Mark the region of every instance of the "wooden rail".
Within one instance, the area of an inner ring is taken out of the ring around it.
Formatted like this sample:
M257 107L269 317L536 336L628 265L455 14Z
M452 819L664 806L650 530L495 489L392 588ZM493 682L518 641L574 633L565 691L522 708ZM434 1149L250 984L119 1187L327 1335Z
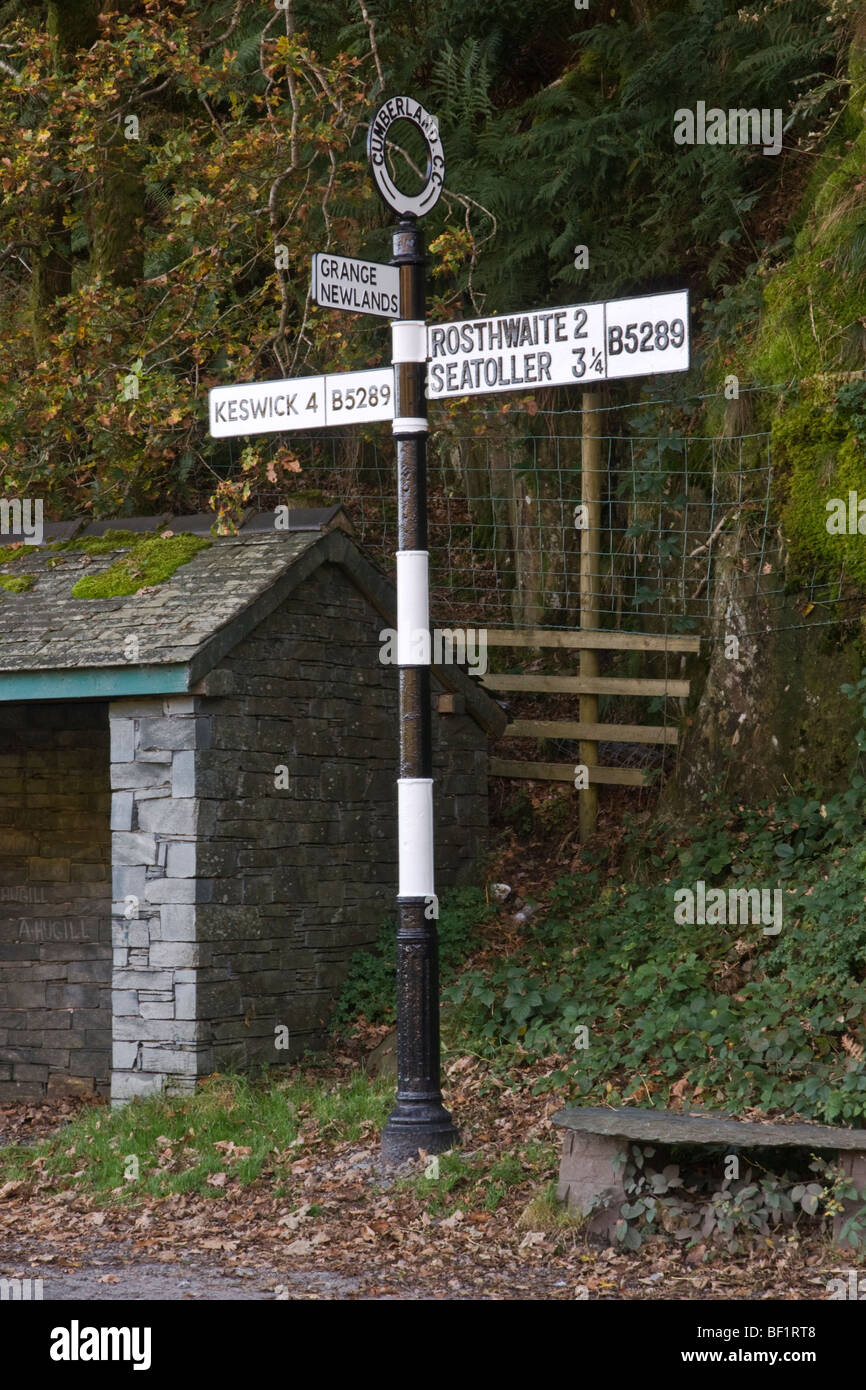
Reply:
M490 775L521 779L539 779L574 783L576 763L546 763L490 758ZM648 782L643 769L602 767L594 764L586 766L590 784L634 786L644 787Z
M503 737L518 738L577 740L580 753L575 763L526 762L512 759L490 758L490 775L521 779L536 779L574 783L576 766L586 767L589 785L581 791L579 806L579 832L582 843L591 837L597 827L597 785L646 786L652 779L652 770L598 766L598 742L677 745L677 727L607 724L598 722L598 695L688 697L689 680L598 676L598 651L698 654L701 640L696 636L607 631L599 629L600 614L595 607L599 584L598 562L601 516L603 466L601 455L602 396L589 390L582 395L583 425L581 452L582 498L585 520L581 530L580 563L580 628L576 630L520 629L485 629L487 648L577 650L580 675L508 674L487 673L480 682L490 692L569 693L580 695L579 720L518 719L509 723Z
M652 652L697 653L701 647L699 637L615 632L570 630L566 631L551 631L543 629L506 630L487 628L486 633L487 647L570 649L631 650Z
M664 744L673 745L678 742L678 730L675 726L623 725L561 720L515 720L510 723L504 732L503 737L546 739L546 738L603 741L642 744Z
M485 689L499 691L515 691L623 695L687 697L689 693L689 681L685 680L615 677L555 676L537 674L501 675L488 673L481 678L481 683Z

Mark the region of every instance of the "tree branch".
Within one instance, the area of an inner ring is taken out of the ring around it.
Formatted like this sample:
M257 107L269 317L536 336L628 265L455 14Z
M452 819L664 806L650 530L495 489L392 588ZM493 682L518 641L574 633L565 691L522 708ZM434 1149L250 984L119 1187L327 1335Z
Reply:
M376 90L384 90L385 84L384 77L376 40L374 23L367 10L364 0L359 0L359 5L364 22L368 30L372 55L374 59L378 80L378 88L374 88L371 96L376 94Z
M698 546L689 554L688 558L692 558L709 549L715 539L728 521L738 514L739 507L735 507L729 512L725 514L716 526L706 541Z
M225 42L238 26L239 21L244 2L244 0L236 0L236 4L228 27L223 34L220 35L215 39L202 45L202 52L208 52L213 48Z

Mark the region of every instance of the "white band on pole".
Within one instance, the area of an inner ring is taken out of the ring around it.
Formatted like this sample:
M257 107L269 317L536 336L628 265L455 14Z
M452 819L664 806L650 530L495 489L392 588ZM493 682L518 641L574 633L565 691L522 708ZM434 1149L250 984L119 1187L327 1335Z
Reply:
M399 896L404 897L432 897L434 893L433 813L433 778L400 778L397 783L398 799Z
M402 320L391 323L392 339L392 362L394 366L404 363L421 363L427 361L427 346L426 325L423 320Z
M420 417L399 417L392 420L392 433L396 435L412 433L422 433L428 431L428 419Z
M397 665L402 666L430 666L428 564L428 552L424 550L405 550L396 553L397 576Z

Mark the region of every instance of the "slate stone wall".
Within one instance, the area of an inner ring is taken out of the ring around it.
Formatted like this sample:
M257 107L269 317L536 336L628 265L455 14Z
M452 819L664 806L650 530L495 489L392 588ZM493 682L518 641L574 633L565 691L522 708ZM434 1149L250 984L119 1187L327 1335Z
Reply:
M209 1019L215 1068L284 1061L320 1044L352 952L373 943L383 919L393 914L396 883L397 671L379 661L379 633L386 624L337 566L324 564L207 677L203 687L211 692L211 743L197 756L197 794L215 803L215 825L204 872L217 875L210 901L197 909L198 940L208 959L199 972L199 1016ZM433 710L437 890L473 879L487 831L487 745L484 733L468 715L440 715ZM288 1047L276 1048L277 1028L287 1029Z
M111 888L109 812L109 734L106 702L0 703L0 1101L36 1099L65 1094L105 1093L109 1082L111 1031Z
M208 951L197 943L196 905L209 897L214 883L207 875L207 845L215 824L216 804L196 797L196 759L210 742L211 724L204 700L188 695L153 699L122 699L110 703L113 867L112 911L113 971L113 1041L112 1100L121 1101L164 1088L169 1092L191 1089L196 1076L213 1070L212 1054L206 1042L202 1002L197 996L198 967L207 963Z

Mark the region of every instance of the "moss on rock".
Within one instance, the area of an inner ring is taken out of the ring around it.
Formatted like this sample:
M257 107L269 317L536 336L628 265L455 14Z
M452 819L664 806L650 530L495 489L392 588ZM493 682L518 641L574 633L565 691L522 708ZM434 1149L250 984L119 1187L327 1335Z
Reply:
M0 587L11 593L21 593L30 590L33 586L36 580L36 576L32 574L24 574L16 576L0 576Z
M849 491L866 500L866 452L863 432L866 427L866 416L850 411L831 382L810 383L795 402L788 405L772 422L773 457L782 465L784 486L783 526L794 568L802 575L813 569L820 578L829 579L843 567L850 578L866 589L866 552L860 532L839 534L828 529L828 502L841 498L847 511ZM866 412L866 384L863 384L864 408Z
M62 550L80 551L89 555L102 555L123 547L136 544L155 535L154 532L141 533L120 529L109 529L100 537L83 537L55 544L57 549Z
M4 567L9 564L17 562L26 556L31 555L42 548L38 546L18 545L11 545L9 546L0 547L0 567Z
M746 375L766 386L791 386L781 398L766 396L754 424L770 429L774 471L781 490L783 527L793 571L803 579L813 571L827 580L842 570L866 588L866 556L861 535L836 535L827 531L827 503L852 491L866 499L866 387L849 379L862 370L866 359L866 232L866 133L862 119L862 83L855 82L846 122L820 160L792 223L797 229L790 258L771 274L764 287L762 321L746 363ZM852 69L863 62L863 53L855 44L849 57Z
M187 534L162 537L149 534L143 537L138 534L130 551L101 573L83 577L73 586L72 593L75 598L105 598L132 595L143 587L161 584L171 577L179 567L187 563L201 550L210 547L213 542L203 537ZM116 536L124 533L106 533L106 540L110 534ZM116 539L112 548L116 549L119 543Z
M828 154L822 165L825 177L811 184L811 201L795 241L791 259L772 275L764 290L765 314L756 340L753 365L758 378L771 385L821 372L862 368L864 343L863 310L866 286L866 181L862 178L866 156L866 132L862 132L842 158Z

